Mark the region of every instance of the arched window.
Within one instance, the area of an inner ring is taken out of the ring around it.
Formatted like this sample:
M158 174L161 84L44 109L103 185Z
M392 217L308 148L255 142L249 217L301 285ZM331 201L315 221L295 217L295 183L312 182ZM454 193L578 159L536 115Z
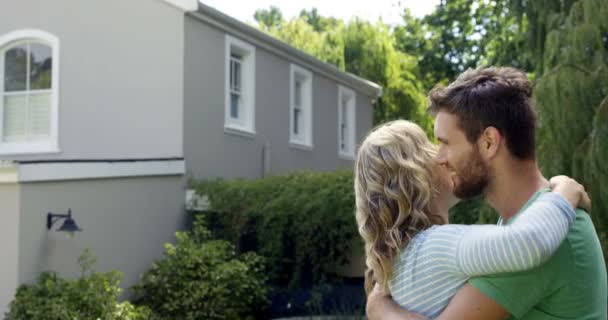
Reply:
M57 135L58 93L58 72L59 42L56 37L43 31L35 30L19 30L0 37L0 154L41 153L58 151Z

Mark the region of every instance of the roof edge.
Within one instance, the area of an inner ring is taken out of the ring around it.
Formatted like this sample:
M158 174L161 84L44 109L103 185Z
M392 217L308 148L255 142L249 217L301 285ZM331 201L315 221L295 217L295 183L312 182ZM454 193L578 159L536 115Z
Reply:
M218 10L199 2L197 11L188 12L187 14L197 19L210 24L216 27L252 43L292 62L301 65L328 77L342 84L350 87L375 99L382 96L383 90L381 86L371 81L347 72L341 70L335 66L325 62L286 43L267 34L260 30L227 15Z

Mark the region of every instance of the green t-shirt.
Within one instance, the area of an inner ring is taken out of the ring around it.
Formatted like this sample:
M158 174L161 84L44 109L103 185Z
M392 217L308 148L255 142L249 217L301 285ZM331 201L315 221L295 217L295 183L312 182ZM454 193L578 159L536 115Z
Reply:
M579 208L575 222L571 227L566 238L552 257L545 263L539 267L528 271L481 277L471 279L470 284L478 289L508 310L514 319L535 320L539 319L546 320L569 319L586 320L607 320L608 301L606 268L598 237L588 214ZM541 189L527 202L520 212L526 208L537 199L539 195L549 189ZM508 225L518 217L519 213L507 222Z

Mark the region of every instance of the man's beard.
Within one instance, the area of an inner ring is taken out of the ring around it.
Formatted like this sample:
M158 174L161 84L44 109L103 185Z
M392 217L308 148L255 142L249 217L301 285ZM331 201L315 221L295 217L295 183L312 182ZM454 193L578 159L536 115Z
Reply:
M478 147L474 146L469 159L467 159L465 166L458 172L456 172L459 182L458 184L454 184L454 188L453 192L455 196L461 199L469 199L483 194L490 182L490 170L487 165L482 160Z

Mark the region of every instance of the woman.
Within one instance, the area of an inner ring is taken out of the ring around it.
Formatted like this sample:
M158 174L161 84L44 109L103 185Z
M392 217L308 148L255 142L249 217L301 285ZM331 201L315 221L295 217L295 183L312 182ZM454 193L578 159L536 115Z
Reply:
M458 289L472 276L520 271L536 267L549 258L558 248L575 216L575 209L585 190L571 178L558 178L552 192L544 193L509 226L481 225L448 225L448 208L457 202L451 193L452 183L445 169L435 164L436 146L430 142L422 129L415 124L404 120L399 120L382 125L372 131L363 142L358 153L355 166L356 215L359 231L365 242L366 252L366 290L368 295L374 286L379 286L384 292L389 292L396 302L410 311L432 318L438 316Z

